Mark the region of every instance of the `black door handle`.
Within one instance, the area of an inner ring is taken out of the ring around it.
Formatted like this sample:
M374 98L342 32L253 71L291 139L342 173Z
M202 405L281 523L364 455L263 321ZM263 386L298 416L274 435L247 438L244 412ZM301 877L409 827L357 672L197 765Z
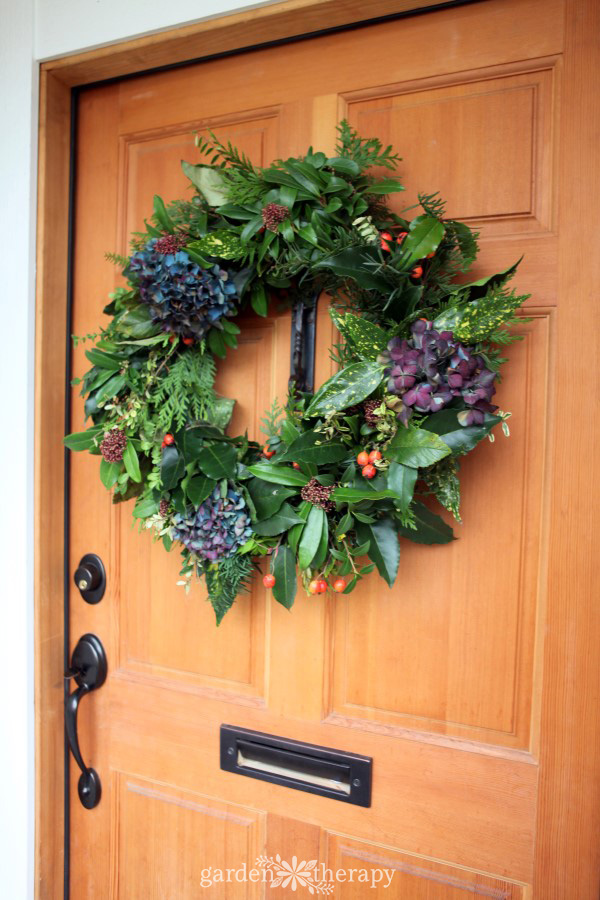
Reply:
M88 693L98 688L104 683L107 673L107 660L103 646L98 637L92 634L86 634L81 637L74 649L69 670L65 677L73 677L78 686L76 690L65 698L65 725L67 738L71 752L82 773L79 779L78 792L81 803L86 809L92 809L99 803L101 795L101 782L98 773L92 768L86 766L82 757L79 745L77 729L77 714L81 699Z

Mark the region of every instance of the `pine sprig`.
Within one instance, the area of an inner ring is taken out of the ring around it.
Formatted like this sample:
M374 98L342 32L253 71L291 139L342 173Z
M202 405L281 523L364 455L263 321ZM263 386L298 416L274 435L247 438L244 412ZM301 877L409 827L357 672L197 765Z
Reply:
M223 559L219 563L206 566L204 572L208 593L208 598L214 608L217 626L231 607L239 594L250 592L250 580L254 567L251 556L246 554L240 555L236 555Z
M393 148L389 144L385 149L380 140L376 138L365 139L360 137L356 130L351 127L347 121L343 120L337 128L338 138L336 145L336 155L352 159L360 166L363 171L375 166L383 167L391 170L395 169L401 158L398 154L392 152Z

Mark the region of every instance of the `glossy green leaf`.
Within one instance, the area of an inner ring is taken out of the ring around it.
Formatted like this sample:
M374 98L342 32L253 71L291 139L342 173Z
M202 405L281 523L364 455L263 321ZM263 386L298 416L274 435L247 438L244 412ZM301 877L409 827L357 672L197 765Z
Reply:
M251 480L246 484L256 511L256 516L259 521L268 518L278 512L285 500L298 494L298 487L289 487L279 484L273 484L256 478Z
M418 472L417 469L394 461L391 461L388 471L388 484L389 490L393 492L400 501L400 508L404 510L408 509L413 497Z
M373 360L388 347L389 337L383 329L362 317L350 313L340 316L332 312L332 318L336 327L359 356L366 360Z
M268 313L268 297L264 285L260 282L258 282L253 285L251 293L251 304L252 308L256 314L262 317L266 317Z
M184 173L203 196L210 206L219 207L226 203L227 199L227 195L225 179L220 171L209 166L190 164L182 160L181 166Z
M186 489L186 494L193 506L198 507L212 492L216 485L216 481L203 475L198 475L189 480Z
M237 453L234 447L230 445L222 443L217 443L204 447L198 454L196 458L199 467L203 474L210 478L217 479L223 478L232 479L235 474L237 459Z
M119 394L127 385L127 378L123 375L114 375L96 392L95 397L97 404L105 400L111 399Z
M303 518L299 517L289 503L284 502L278 512L269 518L263 520L253 524L253 529L256 534L264 536L273 536L278 535L298 524L302 524Z
M85 357L95 366L113 371L117 371L123 366L123 359L112 354L110 354L96 348L91 348L85 351Z
M309 501L303 501L300 506L296 511L302 522L302 524L294 525L289 531L287 535L287 543L295 555L306 521L307 521L312 505Z
M360 362L349 365L326 381L315 394L306 412L308 416L329 416L337 412L362 401L376 390L383 378L383 367L375 362Z
M183 476L185 471L185 465L183 456L174 444L164 448L162 451L160 471L162 484L165 490L173 490Z
M368 186L368 194L384 194L384 195L397 192L401 192L405 190L405 188L397 179L385 179Z
M217 229L209 233L199 240L193 242L186 247L187 252L191 249L201 254L223 259L235 260L240 258L245 255L246 250L240 239L235 233L225 229Z
M141 473L138 455L132 441L128 439L125 448L123 455L123 461L126 470L131 479L137 483L141 482Z
M356 533L362 542L370 541L369 557L376 566L380 574L391 588L395 580L398 569L400 557L400 551L397 527L391 518L382 518L372 524L356 523Z
M133 516L136 518L144 519L156 514L159 509L159 498L151 495L144 497L140 497L135 504L133 511Z
M428 215L421 215L412 220L409 226L409 232L402 245L402 262L404 267L409 268L417 261L424 258L437 249L444 235L445 231L443 224L436 218Z
M365 500L374 501L386 499L391 499L396 496L394 492L387 489L378 491L367 487L363 488L347 487L340 486L333 491L331 497L335 502L346 503L357 503Z
M480 441L488 435L493 427L502 421L501 417L486 413L483 425L461 426L458 421L456 410L446 409L428 416L421 424L421 428L436 434L448 447L453 455L458 455L466 453L473 449Z
M290 467L286 467L262 463L258 463L248 467L250 472L258 478L268 482L292 486L303 486L310 480L308 476Z
M401 464L415 468L429 466L450 454L450 450L440 437L425 429L409 426L400 428L386 450L389 458Z
M275 551L273 557L271 570L275 578L275 584L273 588L273 595L276 601L288 609L292 607L294 602L297 590L297 583L296 562L294 553L288 546L280 545Z
M352 278L362 287L368 290L374 290L384 293L389 293L391 288L387 279L376 271L376 267L381 264L376 247L359 246L346 248L319 260L312 265L315 270L324 269L329 269L340 277Z
M321 537L318 548L312 562L312 567L317 570L321 569L326 561L328 548L329 536L329 525L327 515L325 515L323 522Z
M230 423L236 401L234 399L223 397L218 397L215 401L212 409L207 418L213 425L221 431L224 431Z
M445 544L455 539L452 528L444 522L440 516L430 510L420 502L414 502L413 507L416 529L400 527L398 534L414 542L425 544Z
M154 211L154 215L157 221L163 230L172 233L175 231L175 227L166 210L165 205L161 197L157 195L154 195L153 203Z
M312 431L306 431L293 441L284 454L278 457L279 462L290 461L301 463L314 463L318 465L339 461L348 455L348 449L340 443L330 442L324 434Z
M114 486L122 470L121 463L111 463L103 458L100 464L100 478L105 488L109 490Z
M63 438L63 444L69 449L76 452L93 449L96 445L96 440L100 441L104 432L104 426L97 425L81 432L71 433Z
M119 330L133 339L143 339L162 334L159 327L151 319L149 307L144 304L140 304L135 307L126 311L119 319Z
M355 178L361 174L361 167L356 161L346 157L331 157L326 160L326 165L338 172Z
M300 568L303 570L309 567L319 548L326 516L324 510L316 506L312 506L298 546L298 560Z

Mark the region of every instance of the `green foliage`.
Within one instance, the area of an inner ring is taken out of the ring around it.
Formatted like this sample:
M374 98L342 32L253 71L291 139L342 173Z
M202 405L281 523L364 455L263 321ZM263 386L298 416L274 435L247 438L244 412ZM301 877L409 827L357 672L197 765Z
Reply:
M250 592L250 579L253 569L252 559L247 555L234 555L220 561L217 565L207 565L203 573L205 577L208 593L208 598L213 607L216 618L216 625L220 624L225 614L231 607L239 594Z
M179 355L171 365L165 368L165 373L158 383L152 394L152 402L156 409L156 421L160 429L164 432L168 431L173 427L180 429L190 420L209 419L215 404L214 382L216 371L214 359L200 348L192 348L187 352Z
M453 458L447 457L436 464L423 473L423 478L428 487L439 502L452 513L457 522L461 523L460 510L460 484L458 476L458 462Z

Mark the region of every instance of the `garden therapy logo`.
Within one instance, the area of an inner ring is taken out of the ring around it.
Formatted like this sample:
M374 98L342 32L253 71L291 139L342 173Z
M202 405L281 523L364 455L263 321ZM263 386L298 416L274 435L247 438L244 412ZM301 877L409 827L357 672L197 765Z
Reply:
M360 883L374 889L381 885L386 888L390 886L394 875L394 870L381 868L343 869L332 870L323 863L318 864L317 860L301 861L294 855L291 862L282 859L277 853L274 857L261 855L257 859L254 868L248 869L246 862L237 869L206 868L202 870L200 886L206 888L219 883L242 883L253 882L269 883L271 888L280 887L292 890L305 889L311 894L328 896L333 894L337 883Z

